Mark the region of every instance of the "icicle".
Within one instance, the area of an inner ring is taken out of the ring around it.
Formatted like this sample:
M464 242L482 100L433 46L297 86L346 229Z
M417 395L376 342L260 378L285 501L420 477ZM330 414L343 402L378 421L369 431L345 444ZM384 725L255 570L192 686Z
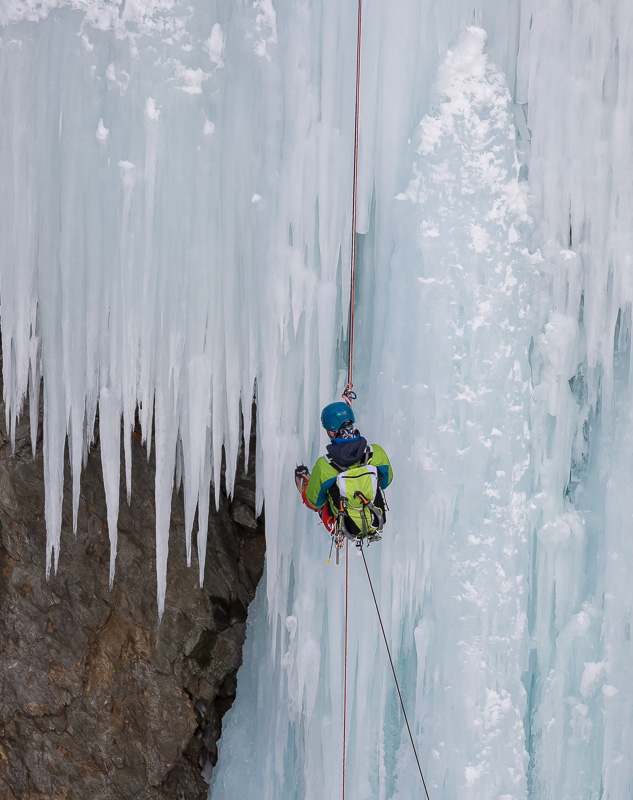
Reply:
M120 398L117 392L111 388L103 388L100 394L99 405L99 421L101 460L107 508L108 526L110 545L110 560L109 583L112 588L114 578L117 549L121 445L120 441L121 419L121 409Z

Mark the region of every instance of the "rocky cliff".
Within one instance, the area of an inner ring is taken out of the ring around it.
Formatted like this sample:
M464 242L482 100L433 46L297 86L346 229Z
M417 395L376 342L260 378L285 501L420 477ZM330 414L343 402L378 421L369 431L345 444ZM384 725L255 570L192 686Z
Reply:
M222 716L232 703L244 636L247 610L262 572L265 549L263 523L255 518L254 468L246 476L241 462L233 500L223 494L220 511L211 510L204 588L198 588L197 565L185 566L183 497L173 496L166 607L160 628L157 619L154 547L154 469L137 434L133 444L133 486L131 506L122 501L119 517L119 549L114 587L108 587L109 542L98 445L93 448L83 477L77 536L72 534L70 474L67 463L61 550L58 573L46 582L43 467L40 442L33 461L26 417L17 431L15 455L5 436L0 453L0 799L5 800L113 800L117 798L191 800L206 798L208 789L203 779L214 765Z

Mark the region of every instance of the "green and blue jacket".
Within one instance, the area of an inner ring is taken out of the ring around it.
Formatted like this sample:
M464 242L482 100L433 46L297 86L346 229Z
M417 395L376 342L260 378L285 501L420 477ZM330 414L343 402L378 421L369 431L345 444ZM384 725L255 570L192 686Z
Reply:
M336 515L338 510L329 492L335 484L340 471L325 457L321 455L311 472L305 495L308 504L315 509L321 509L328 502L332 511ZM360 463L365 453L368 441L361 435L354 439L332 439L327 448L328 455L336 464L345 469L352 467ZM372 455L368 463L376 467L378 471L380 488L384 490L390 483L393 477L392 467L384 450L378 444L372 444Z

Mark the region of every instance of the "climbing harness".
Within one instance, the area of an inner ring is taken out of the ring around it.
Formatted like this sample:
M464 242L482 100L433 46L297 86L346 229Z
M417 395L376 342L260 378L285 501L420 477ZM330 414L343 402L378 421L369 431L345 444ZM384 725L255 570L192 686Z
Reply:
M352 539L358 546L362 540L369 542L380 541L385 518L384 514L385 502L380 488L381 478L377 468L369 462L374 454L371 446L367 446L363 457L355 466L349 467L340 466L332 457L326 457L329 464L339 472L332 490L335 494L338 511L336 518L336 527L332 534L337 536L342 545L343 538Z

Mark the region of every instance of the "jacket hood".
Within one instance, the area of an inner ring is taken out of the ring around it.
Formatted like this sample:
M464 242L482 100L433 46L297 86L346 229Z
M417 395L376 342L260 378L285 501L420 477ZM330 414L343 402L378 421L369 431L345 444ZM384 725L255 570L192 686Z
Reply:
M363 457L367 445L367 441L363 436L359 436L357 439L340 441L329 444L326 449L328 454L333 460L337 464L343 467L349 467L359 461Z

